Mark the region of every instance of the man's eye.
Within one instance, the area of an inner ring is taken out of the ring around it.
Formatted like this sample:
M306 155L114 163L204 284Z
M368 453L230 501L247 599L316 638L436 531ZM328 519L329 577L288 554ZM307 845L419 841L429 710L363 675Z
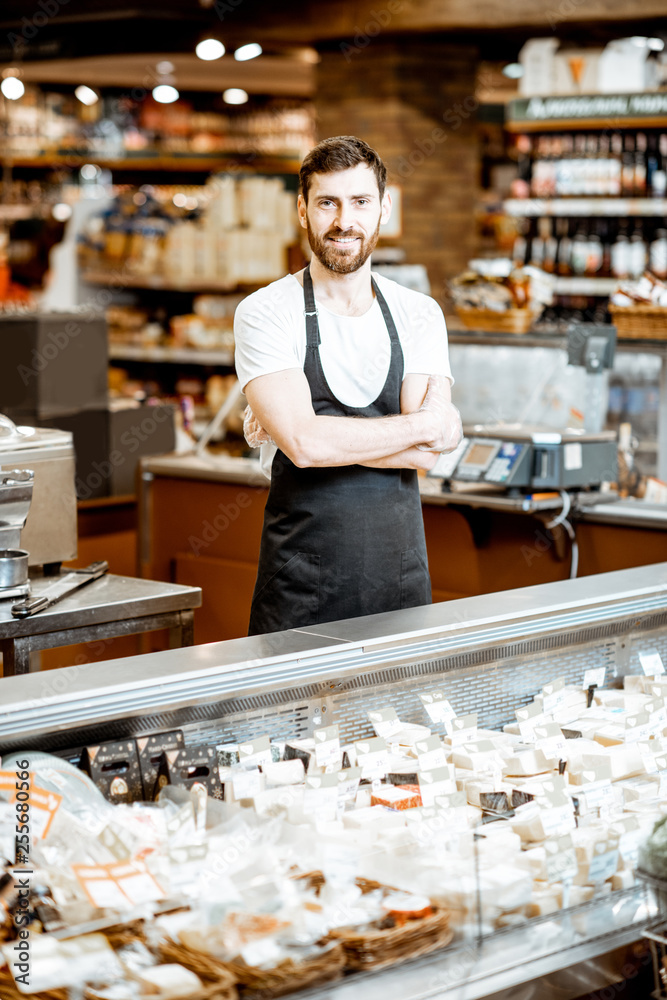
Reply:
M366 199L365 199L358 199L358 204L363 206L369 203L368 202Z

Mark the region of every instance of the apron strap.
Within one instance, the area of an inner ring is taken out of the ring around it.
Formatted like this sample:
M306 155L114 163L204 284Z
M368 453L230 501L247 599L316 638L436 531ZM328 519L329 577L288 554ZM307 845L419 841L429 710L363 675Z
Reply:
M317 307L315 301L312 280L310 274L309 264L305 269L303 279L304 300L305 306L304 313L306 321L307 350L316 350L319 346L321 342L319 328Z

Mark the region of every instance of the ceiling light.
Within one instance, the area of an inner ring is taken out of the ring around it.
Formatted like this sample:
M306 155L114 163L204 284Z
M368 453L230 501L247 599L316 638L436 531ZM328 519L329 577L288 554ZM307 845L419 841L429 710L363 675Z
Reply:
M503 67L502 72L508 79L518 79L522 77L524 72L523 67L520 63L514 62L515 63L510 63Z
M246 61L257 57L262 54L262 46L257 43L247 43L235 50L234 58L239 61Z
M0 89L5 98L12 100L16 100L22 97L25 91L24 84L17 77L9 76L1 80Z
M156 102L164 104L169 104L175 102L179 97L179 93L176 88L168 84L159 84L153 89L152 94L153 97Z
M207 38L198 43L195 50L196 54L201 60L208 61L216 60L222 57L225 53L225 47L223 43L217 39L211 38Z
M173 63L167 60L163 60L157 64L156 68L157 72L161 75L167 75L173 72L175 68Z
M87 106L91 106L98 102L99 96L95 90L85 85L79 85L75 90L75 95L80 102Z
M72 209L70 205L63 202L61 202L54 205L52 209L52 214L55 219L60 222L65 222L72 216Z
M246 103L248 100L248 95L245 90L238 88L229 88L224 91L222 95L223 99L227 104L236 105L240 105Z

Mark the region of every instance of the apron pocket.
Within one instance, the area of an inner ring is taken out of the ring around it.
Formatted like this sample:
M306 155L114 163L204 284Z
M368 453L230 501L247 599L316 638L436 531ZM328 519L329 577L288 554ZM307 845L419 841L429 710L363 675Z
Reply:
M318 619L320 596L320 556L316 554L297 552L265 582L253 599L253 605L261 606L265 623L275 630L282 630L316 623Z
M431 604L431 585L428 567L419 550L414 548L402 551L401 556L401 609Z

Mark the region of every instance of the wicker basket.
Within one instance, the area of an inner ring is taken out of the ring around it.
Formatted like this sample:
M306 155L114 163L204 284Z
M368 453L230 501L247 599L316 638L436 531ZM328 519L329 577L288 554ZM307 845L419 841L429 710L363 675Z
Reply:
M263 998L278 997L309 986L333 980L340 977L347 962L343 947L337 944L323 949L318 955L302 962L295 962L291 959L286 959L277 966L267 970L247 965L242 961L224 962L204 953L170 940L160 944L160 953L163 960L176 962L195 972L203 979L227 975L238 984L239 991L243 996L260 991Z
M234 984L234 978L229 972L223 977L214 982L205 983L202 988L188 995L184 1000L238 1000L238 993ZM17 988L10 973L6 970L0 970L0 1000L24 1000L26 994L20 992ZM28 994L37 1000L68 1000L71 992L67 987ZM85 1000L99 1000L98 995L94 989L85 989L84 994Z
M651 305L618 306L611 304L609 309L619 337L630 339L644 339L667 340L667 307Z
M405 925L367 931L362 933L356 930L341 929L332 931L329 938L340 941L345 951L347 969L357 970L380 969L410 958L414 958L444 947L450 943L454 933L450 930L450 914L448 910L434 907L433 914L421 919L408 921Z
M511 308L501 312L485 309L468 308L456 306L456 312L467 329L490 332L524 334L529 332L533 324L541 314L542 310Z

